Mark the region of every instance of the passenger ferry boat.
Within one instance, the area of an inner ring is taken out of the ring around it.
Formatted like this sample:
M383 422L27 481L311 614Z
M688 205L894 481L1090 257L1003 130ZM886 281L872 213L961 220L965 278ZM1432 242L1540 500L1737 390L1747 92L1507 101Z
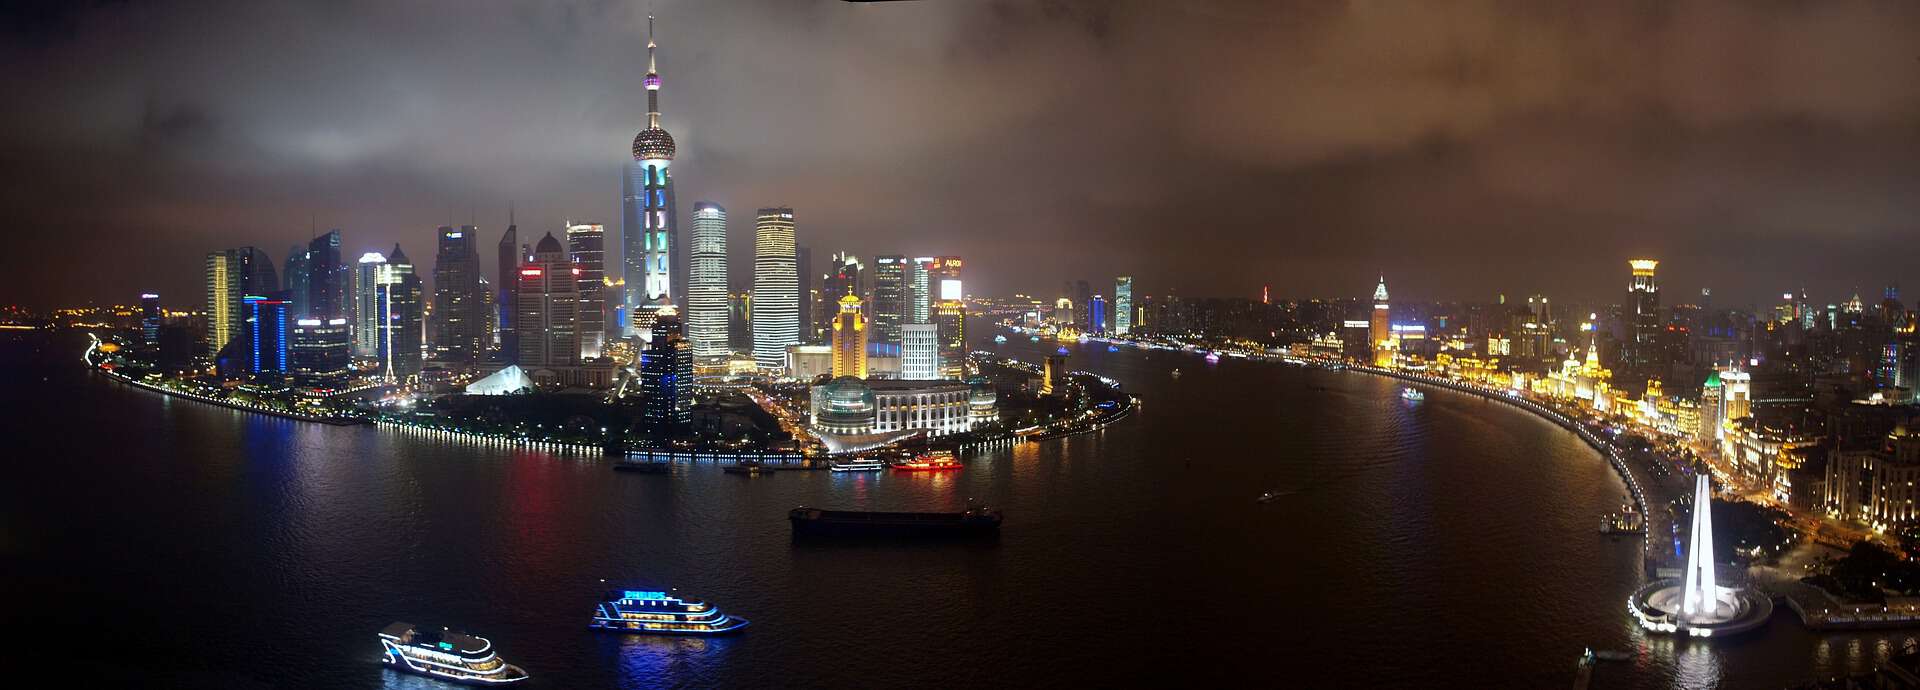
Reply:
M382 662L395 670L461 684L485 686L520 682L528 679L529 675L519 667L504 662L495 652L489 640L443 627L438 629L422 629L409 623L395 622L378 634L384 650Z
M892 469L900 471L932 471L955 470L961 469L963 465L955 459L954 454L950 451L934 451L926 453L922 453L911 458L897 461L892 464Z
M862 472L881 471L886 469L886 464L877 458L859 457L840 461L833 461L828 465L831 472Z
M1424 400L1424 394L1415 388L1407 387L1402 389L1401 396L1405 400L1418 402Z
M676 595L674 590L661 591L620 589L606 592L606 600L596 606L589 627L596 630L637 634L706 636L730 634L748 626L749 620L727 615L704 601L684 599Z

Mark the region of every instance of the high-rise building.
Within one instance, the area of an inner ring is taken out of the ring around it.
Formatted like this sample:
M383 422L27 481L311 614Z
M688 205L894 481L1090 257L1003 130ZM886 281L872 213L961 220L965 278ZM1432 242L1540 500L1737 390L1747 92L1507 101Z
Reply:
M930 322L902 325L901 378L908 380L932 380L941 378L939 354L940 344L938 327Z
M1369 322L1369 341L1374 366L1388 366L1392 364L1394 343L1390 324L1390 304L1388 291L1382 275L1373 296L1373 308Z
M832 349L832 376L836 378L847 376L864 379L868 377L868 352L869 330L867 318L863 312L861 299L853 294L846 294L839 299L837 306L837 315L832 325L831 345Z
M1090 297L1087 303L1087 321L1086 330L1093 333L1102 333L1106 332L1107 304L1104 296L1096 294Z
M648 101L648 126L635 136L631 149L633 161L624 168L622 229L623 236L624 314L626 333L650 337L627 324L642 322L637 313L643 310L655 311L674 302L673 254L679 242L672 181L669 166L676 153L675 139L662 128L658 99L661 83L655 57L656 44L653 39L653 19L649 16L648 67L644 80Z
M273 264L264 252L249 246L208 253L205 266L207 336L208 356L214 357L233 340L243 336L246 320L243 298L249 294L267 294L281 289Z
M380 337L378 347L381 374L390 379L398 380L416 376L422 371L423 357L424 296L422 284L410 260L397 243L379 270L376 291L376 311L378 315Z
M355 267L355 304L352 333L353 355L360 357L375 357L379 356L380 329L382 322L379 295L379 284L383 279L386 268L386 258L378 252L366 252L359 259Z
M1736 370L1721 373L1721 379L1724 384L1725 423L1729 423L1752 416L1752 375L1745 371Z
M511 364L518 361L518 342L514 319L518 269L526 257L518 242L517 225L512 220L512 213L510 209L510 222L497 246L497 275L495 303L499 333L499 350L501 361Z
M296 385L319 390L336 390L344 387L348 380L351 365L350 324L348 318L338 317L325 320L309 317L297 320L290 336L290 372Z
M963 300L962 277L963 261L958 257L935 257L929 265L929 314L931 319L934 307L942 299Z
M1661 329L1659 313L1658 287L1655 278L1655 271L1658 261L1646 259L1630 260L1631 277L1627 298L1627 303L1631 318L1632 340L1629 350L1629 363L1635 371L1641 374L1651 374L1659 349L1658 339Z
M939 345L938 352L940 377L947 379L966 379L965 306L960 299L943 299L936 303L933 317L934 323L938 330ZM942 283L951 282L957 292L959 280L946 278Z
M933 296L931 278L932 265L937 260L933 257L917 257L912 259L909 265L907 281L910 289L908 322L919 324L931 323Z
M289 332L292 322L289 312L291 305L284 298L285 292L281 291L275 296L247 295L243 299L246 315L247 341L249 356L247 370L258 377L272 379L290 372L289 351Z
M728 275L726 210L718 204L711 202L697 202L694 211L689 246L689 285L687 297L687 335L695 357L705 360L722 359L730 354L729 342Z
M798 312L803 342L813 343L814 305L820 294L818 283L819 276L815 271L810 247L796 246L796 271L798 278L798 287L797 291L799 307Z
M1079 280L1074 282L1074 296L1075 304L1079 306L1080 310L1076 317L1076 321L1083 330L1090 333L1098 331L1098 325L1090 322L1088 310L1091 306L1092 293L1090 284L1084 280Z
M901 344L900 327L908 321L908 301L910 294L907 279L907 258L899 255L883 255L875 257L873 271L871 312L868 317L871 323L871 341L881 346L882 351L896 351Z
M657 446L667 439L684 432L690 424L692 404L693 362L694 358L692 347L685 337L676 311L669 307L658 312L653 328L653 338L640 354L640 372L643 397L642 408L642 422L648 434L647 443Z
M457 228L442 225L438 230L438 248L434 270L433 327L432 347L436 359L455 362L476 362L484 352L482 338L485 321L484 307L480 292L479 258L476 250L477 228L470 225Z
M159 334L163 321L163 315L159 302L159 296L154 293L142 293L141 298L141 312L142 344L148 348L157 348L159 343Z
M1113 314L1113 334L1117 336L1124 336L1129 334L1133 327L1133 314L1132 283L1133 279L1129 276L1121 276L1116 279L1116 284Z
M752 304L752 295L751 290L728 294L728 343L731 350L738 352L751 352L753 348L753 336L751 310Z
M764 371L781 371L785 366L787 346L800 343L799 303L794 214L792 208L764 208L759 210L756 226L755 267L751 318L754 356L758 367Z
M351 297L351 282L354 276L343 262L341 254L342 235L340 229L333 229L312 239L306 248L306 263L307 275L305 296L296 295L296 304L305 311L296 313L301 317L312 317L327 320L350 317L352 308Z
M607 324L605 253L604 248L605 229L603 224L570 224L566 230L569 255L578 271L577 276L578 292L580 301L577 322L577 330L581 351L580 356L583 361L601 358L605 348Z
M281 276L284 280L283 289L287 294L290 312L297 317L304 317L311 305L310 298L310 269L308 249L303 245L295 244L290 248L283 265Z
M863 266L858 258L843 251L830 257L826 272L821 277L821 289L814 297L812 333L808 342L824 344L830 343L832 328L838 316L840 297L864 294L862 280Z
M532 259L518 270L515 321L519 329L519 366L529 370L544 367L577 366L580 362L578 315L580 304L578 282L579 269L569 258L561 243L549 232L536 244Z

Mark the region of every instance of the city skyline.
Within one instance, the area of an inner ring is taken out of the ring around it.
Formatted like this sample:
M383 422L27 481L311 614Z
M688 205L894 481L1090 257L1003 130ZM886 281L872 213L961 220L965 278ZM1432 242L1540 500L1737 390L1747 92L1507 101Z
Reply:
M1417 12L1299 9L1272 19L1231 3L1165 9L1148 3L1030 9L912 3L721 8L661 3L662 71L674 79L666 121L682 148L677 193L739 209L791 205L812 220L802 243L826 252L954 254L978 260L978 294L1045 293L1056 275L1122 274L1192 295L1250 295L1265 284L1297 297L1348 295L1351 274L1390 272L1408 296L1447 301L1520 290L1588 299L1614 293L1610 257L1659 256L1670 265L1667 284L1689 292L1710 285L1726 304L1755 303L1788 288L1847 294L1920 279L1892 248L1913 237L1920 211L1904 188L1916 176L1914 120L1920 64L1896 37L1914 7L1780 6L1673 10L1462 7L1428 29ZM35 78L8 120L19 144L4 165L25 185L7 200L26 227L84 223L75 250L127 268L122 286L49 273L15 256L1 273L9 300L44 309L72 296L102 302L142 291L188 293L192 279L169 269L217 247L255 245L274 252L311 238L309 227L343 229L345 255L408 244L423 252L435 227L469 225L497 235L513 203L523 224L546 232L571 218L617 226L619 146L642 123L646 7L545 5L518 22L405 7L337 17L270 3L206 17L148 7L53 10L9 26L22 39L0 57ZM284 50L286 55L245 62L217 94L195 85L215 68L190 50L201 31L228 37L237 56ZM324 41L281 46L244 35L244 27L271 18L299 18L316 35L367 30L356 53ZM1120 174L1138 131L1165 130L1180 177ZM107 75L89 54L108 41L146 50L151 65ZM98 206L81 203L103 169L155 180ZM489 45L453 77L440 53L410 48L417 43ZM1191 208L1207 207L1201 243L1154 228L1192 225ZM1622 57L1583 33L1657 47ZM733 272L751 261L743 228L732 229ZM1301 47L1273 55L1246 52L1277 37ZM763 92L782 105L769 111L735 105ZM1334 78L1377 80L1381 89L1340 90ZM1260 69L1207 72L1193 66L1224 61ZM518 59L542 68L466 69ZM1197 127L1180 112L1206 112L1217 126ZM885 38L904 31L928 37L923 46ZM459 31L462 41L420 40ZM405 116L402 102L435 117ZM915 246L890 239L905 227ZM1017 146L982 147L1012 135Z

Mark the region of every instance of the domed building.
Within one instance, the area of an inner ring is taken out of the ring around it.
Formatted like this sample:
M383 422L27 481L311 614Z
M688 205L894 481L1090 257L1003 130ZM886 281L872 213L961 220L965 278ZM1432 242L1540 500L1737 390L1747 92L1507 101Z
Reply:
M983 377L977 377L968 381L971 388L968 400L970 421L972 426L976 427L998 421L997 400L997 392L992 383Z
M876 409L875 395L872 389L859 379L851 377L840 377L811 389L812 425L815 431L825 436L858 436L873 433Z

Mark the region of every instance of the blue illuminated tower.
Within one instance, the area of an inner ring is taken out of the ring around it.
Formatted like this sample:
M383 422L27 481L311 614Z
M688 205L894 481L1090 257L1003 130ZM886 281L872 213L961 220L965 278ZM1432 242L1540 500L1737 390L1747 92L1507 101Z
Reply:
M648 99L648 127L637 134L632 143L633 162L624 168L622 226L624 287L617 315L624 335L636 335L633 325L637 312L655 311L674 302L673 254L678 244L672 183L668 168L676 150L674 140L660 125L658 98L661 83L654 56L653 19L650 15L648 48L649 66L644 82Z

